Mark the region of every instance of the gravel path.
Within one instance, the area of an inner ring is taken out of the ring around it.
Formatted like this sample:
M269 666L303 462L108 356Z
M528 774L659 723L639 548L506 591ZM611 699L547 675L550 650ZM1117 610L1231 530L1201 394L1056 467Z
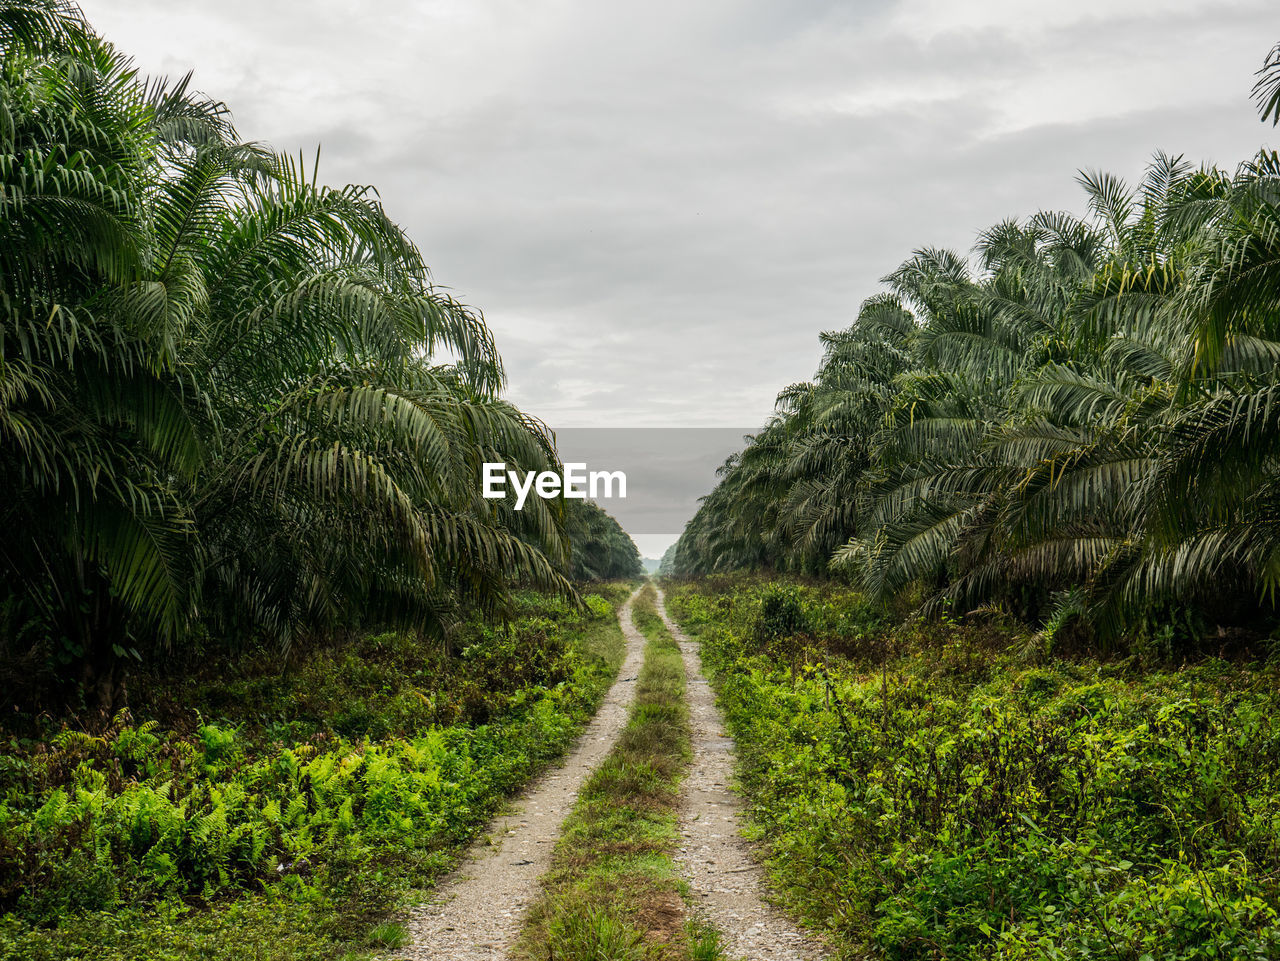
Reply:
M395 956L413 961L490 961L504 957L520 931L525 912L539 896L539 877L547 871L561 827L587 777L605 757L627 720L643 658L644 640L632 622L631 607L638 590L618 612L626 643L626 654L617 677L596 715L561 767L551 770L534 782L514 805L513 812L497 819L489 828L491 843L477 842L459 871L439 887L429 902L413 912L407 922L413 942Z
M656 608L680 647L686 669L693 753L690 771L682 783L681 846L676 858L705 919L721 933L728 955L755 961L815 961L825 956L822 944L814 938L803 933L763 900L764 872L752 856L749 843L741 836L742 813L740 799L729 789L734 777L733 740L725 734L714 696L702 672L697 645L684 635L667 615L663 595L659 589Z

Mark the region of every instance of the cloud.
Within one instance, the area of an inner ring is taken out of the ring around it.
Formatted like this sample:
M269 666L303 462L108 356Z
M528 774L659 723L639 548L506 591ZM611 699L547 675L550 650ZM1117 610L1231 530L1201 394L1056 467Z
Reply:
M154 0L85 0L86 14L148 72L195 72L195 84L233 107L242 133L309 156L322 143L321 173L332 182L376 183L390 212L419 241L440 282L485 312L508 364L512 399L556 426L759 424L782 386L809 377L819 357L817 332L846 325L882 277L919 245L969 248L978 229L1044 208L1083 208L1075 170L1091 166L1135 179L1156 147L1233 166L1271 137L1248 103L1253 74L1275 37L1270 5L1258 1L1145 0L1044 5L1011 0L909 0L850 4L833 0L598 3L581 0L429 0L364 8L337 0L176 4Z

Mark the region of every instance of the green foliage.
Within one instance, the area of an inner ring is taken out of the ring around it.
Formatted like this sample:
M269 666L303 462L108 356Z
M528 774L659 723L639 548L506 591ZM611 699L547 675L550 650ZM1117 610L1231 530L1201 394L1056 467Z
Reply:
M367 943L374 947L389 950L394 950L405 946L411 942L411 938L407 929L403 924L392 922L385 922L374 927L366 936Z
M874 643L816 629L794 672L780 645L758 654L754 628L761 589L722 582L713 587L679 586L667 595L684 628L696 633L739 753L756 832L766 843L775 882L792 906L829 930L850 957L866 948L894 959L964 958L1270 958L1280 951L1280 681L1274 669L1212 661L1179 670L1139 674L1119 664L1049 660L1028 668L1022 653L1024 638L948 620L877 628ZM859 603L829 586L797 593L807 611Z
M602 909L589 905L584 907L578 906L554 917L547 928L548 949L556 951L548 957L555 956L586 959L593 961L647 961L643 933Z
M524 469L552 469L558 462L549 430L499 398L505 375L490 332L479 316L434 285L420 252L384 211L372 187L325 188L303 162L239 141L225 106L192 93L185 82L139 80L129 61L91 31L72 6L51 0L0 2L0 442L0 526L11 533L0 561L0 654L9 666L4 681L34 702L42 685L83 686L87 702L109 710L119 697L121 665L222 638L268 639L282 648L373 624L446 634L474 607L491 614L506 609L514 583L573 593L558 571L568 560L562 510L536 497L523 511L481 497L480 463L497 458ZM431 360L443 351L457 360L447 366Z
M720 934L716 929L705 923L691 922L686 925L690 943L690 961L723 961L726 957Z
M593 502L575 499L566 501L566 532L572 546L570 556L570 577L576 582L625 579L643 576L643 568L638 548L614 518Z
M1280 123L1280 44L1276 44L1269 53L1262 68L1257 71L1258 79L1252 91L1253 97L1256 102L1263 121L1271 120L1274 126Z
M4 961L67 961L90 958L100 961L189 961L193 958L212 961L362 961L372 954L336 939L326 927L326 906L313 901L298 901L266 895L248 895L221 909L205 910L178 902L164 902L154 908L140 910L126 907L117 912L99 912L79 916L54 929L29 932L11 915L0 917L0 958Z
M506 796L567 745L596 706L620 658L620 635L609 604L594 595L584 609L526 593L518 599L525 615L500 630L477 621L464 627L457 655L403 635L381 635L313 655L286 677L250 657L224 667L236 680L151 677L143 689L158 703L189 698L209 719L168 727L121 712L107 729L93 734L67 729L45 740L11 739L0 778L0 957L68 958L107 929L108 957L166 957L180 945L203 945L220 923L244 938L261 938L265 911L305 916L305 926L320 933L286 937L276 946L258 943L266 958L338 957L337 946L395 947L405 933L384 918L409 883L421 884L443 871ZM128 927L133 935L111 934L113 926ZM217 957L239 957L228 947Z
M755 635L762 641L769 641L804 633L808 631L808 624L803 610L798 592L793 588L782 586L769 586L761 596L758 616L755 627Z

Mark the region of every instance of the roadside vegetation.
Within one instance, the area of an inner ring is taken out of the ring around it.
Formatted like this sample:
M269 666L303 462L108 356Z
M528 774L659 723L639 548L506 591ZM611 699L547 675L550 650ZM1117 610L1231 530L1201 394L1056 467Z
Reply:
M684 668L678 646L662 624L654 608L654 590L650 584L639 596L633 609L634 622L648 640L631 716L615 747L589 779L566 823L544 885L544 898L532 909L515 955L528 961L589 958L616 961L720 961L716 932L687 918L673 853L678 842L677 815L680 783L691 755L688 711L684 699Z
M519 596L519 616L507 626L467 625L452 652L394 632L311 651L282 674L274 657L249 655L214 668L138 678L153 713L122 711L107 728L91 735L73 728L8 737L0 775L0 958L29 961L91 957L103 959L352 959L402 942L405 929L388 919L412 892L448 869L501 803L545 763L560 755L594 711L619 666L624 645L614 612L631 588L619 583L588 597L585 609L529 592Z
M1183 665L1155 647L1123 660L1052 656L1033 632L1006 624L889 618L861 594L836 585L735 577L670 584L667 599L682 627L697 639L738 752L756 837L763 842L776 888L789 909L828 935L845 958L939 959L1262 959L1280 956L1280 680L1276 664L1208 657Z
M436 285L422 255L367 186L326 186L316 165L239 138L226 105L192 90L187 79L143 78L63 0L0 0L0 571L0 957L18 959L334 959L397 946L406 932L389 919L413 886L429 885L509 794L567 746L606 691L623 649L613 609L627 594L603 584L584 600L573 584L638 574L635 546L597 507L532 497L522 510L481 496L480 464L499 460L518 470L558 469L552 431L502 398L504 365L482 316Z

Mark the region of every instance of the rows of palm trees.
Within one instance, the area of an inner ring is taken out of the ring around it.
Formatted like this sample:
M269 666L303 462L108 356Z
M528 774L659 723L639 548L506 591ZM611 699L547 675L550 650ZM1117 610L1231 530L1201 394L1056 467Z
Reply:
M544 426L500 398L504 367L481 317L434 286L419 251L387 215L370 187L324 187L306 164L239 139L224 105L191 93L186 81L144 83L115 48L94 35L74 6L55 0L4 0L0 5L0 493L0 637L11 664L59 664L110 701L118 661L202 638L269 638L288 644L372 620L442 631L465 609L495 610L516 582L567 591L568 552L563 505L533 497L521 512L481 496L478 465L488 460L536 471L557 468L553 438Z
M583 499L574 499L566 502L566 529L571 545L570 577L575 582L586 582L643 577L644 569L638 548L632 539L613 517L593 502Z
M1135 188L1107 174L1081 174L1089 212L1082 218L1054 211L996 225L980 234L972 260L947 250L919 249L885 279L887 290L866 301L850 329L821 335L825 353L813 382L789 386L778 397L776 415L721 469L721 479L679 541L672 564L681 574L758 567L844 573L879 597L922 601L927 609L991 607L1058 624L1072 618L1107 636L1176 606L1221 621L1266 615L1280 580L1280 155L1265 151L1232 173L1158 153ZM1268 60L1255 94L1267 120L1280 109L1279 47Z

